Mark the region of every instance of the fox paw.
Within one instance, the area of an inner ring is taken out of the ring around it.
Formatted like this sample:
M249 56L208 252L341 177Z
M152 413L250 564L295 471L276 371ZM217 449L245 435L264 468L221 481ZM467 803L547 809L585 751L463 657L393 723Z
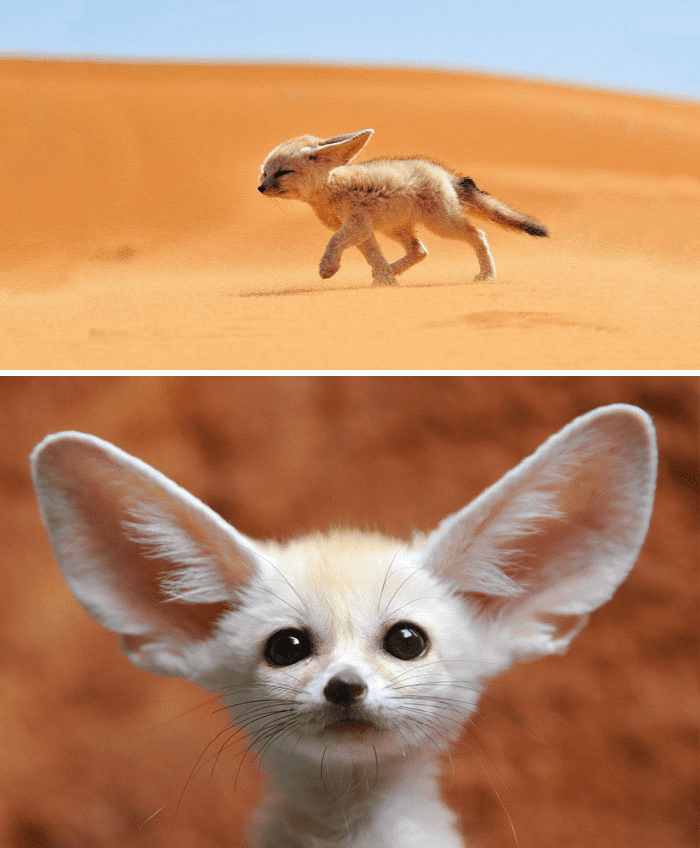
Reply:
M319 273L321 278L327 279L331 277L336 274L340 267L339 263L326 260L322 260L319 267Z
M379 277L374 277L372 285L377 286L392 286L397 285L397 281L394 275L386 275Z
M495 274L491 272L481 272L473 278L473 282L482 281L495 281Z

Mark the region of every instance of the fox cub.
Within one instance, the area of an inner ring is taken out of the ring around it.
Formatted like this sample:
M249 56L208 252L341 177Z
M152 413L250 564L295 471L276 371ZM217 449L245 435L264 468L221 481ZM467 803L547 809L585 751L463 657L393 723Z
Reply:
M323 224L335 231L327 245L319 266L320 277L327 279L339 270L342 251L355 245L371 266L374 285L394 285L395 277L426 257L428 252L414 230L420 223L439 236L467 241L474 248L480 269L474 280L495 280L496 268L484 232L472 225L465 215L471 214L485 218L510 229L522 231L534 236L548 236L548 230L532 218L513 210L477 187L472 179L460 175L428 159L420 158L376 159L352 165L348 164L365 146L375 130L366 130L322 139L307 135L284 142L271 151L261 168L261 180L258 190L267 196L297 199L309 203ZM376 230L403 245L406 255L392 263L387 262L374 235Z
M592 611L609 599L634 565L650 521L656 475L656 444L650 416L635 407L615 404L579 417L467 506L444 519L432 533L405 541L356 530L317 533L286 543L252 541L158 471L100 439L80 433L59 433L44 440L32 454L32 470L41 512L63 574L74 595L100 623L121 635L121 647L132 662L150 671L184 677L221 694L234 724L250 735L250 749L269 773L272 792L257 816L255 845L267 848L462 848L455 817L440 799L437 776L440 757L468 721L488 680L515 662L564 651Z
M47 437L32 453L32 471L42 517L67 584L79 602L103 625L121 635L121 647L130 660L148 671L184 677L221 694L233 723L250 736L250 750L269 774L272 792L257 815L255 845L265 848L462 848L455 817L439 798L439 759L471 716L488 681L515 662L564 651L594 610L610 598L633 566L645 537L653 505L657 449L651 419L639 408L613 404L577 418L467 506L444 519L430 534L404 541L354 529L317 533L288 542L254 541L233 528L198 499L143 462L91 435L68 432ZM240 735L233 731L223 749Z

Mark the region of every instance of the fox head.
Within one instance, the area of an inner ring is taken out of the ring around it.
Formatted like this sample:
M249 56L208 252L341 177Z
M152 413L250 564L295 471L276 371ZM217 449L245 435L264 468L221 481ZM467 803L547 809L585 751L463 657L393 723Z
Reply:
M374 129L366 129L361 131L322 139L308 135L298 137L282 143L272 150L261 167L261 178L258 191L269 196L306 199L326 183L331 170L348 163L359 153L373 135Z
M193 496L148 465L92 435L68 432L50 436L32 452L32 472L42 515L63 573L75 596L100 623L121 635L124 652L134 663L150 671L182 676L222 694L234 722L248 731L261 751L328 758L405 757L407 749L438 748L454 739L474 709L486 681L515 661L565 651L592 611L610 598L634 564L645 536L652 509L656 471L656 446L651 419L636 407L613 404L576 419L467 506L444 519L429 535L406 542L356 530L313 535L284 544L250 540Z

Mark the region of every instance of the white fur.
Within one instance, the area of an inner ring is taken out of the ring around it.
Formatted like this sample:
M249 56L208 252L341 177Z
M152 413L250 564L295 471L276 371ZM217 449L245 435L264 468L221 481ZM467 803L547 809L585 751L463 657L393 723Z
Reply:
M432 534L408 542L351 530L309 536L284 545L247 539L191 495L147 465L94 436L67 432L47 437L32 453L32 470L42 515L67 583L79 601L103 624L120 634L129 659L151 671L184 676L222 695L234 723L247 732L276 791L256 814L256 844L262 848L419 848L463 846L453 815L438 797L437 760L475 709L485 683L516 660L565 650L591 610L608 600L632 567L645 536L653 503L656 462L654 431L649 417L636 407L617 405L596 410L575 420L468 506L444 520ZM311 654L281 667L264 658L268 637L289 628L310 634ZM403 660L386 649L383 637L396 622L408 622L428 634L427 653ZM353 699L343 703L330 696L330 682L359 687Z

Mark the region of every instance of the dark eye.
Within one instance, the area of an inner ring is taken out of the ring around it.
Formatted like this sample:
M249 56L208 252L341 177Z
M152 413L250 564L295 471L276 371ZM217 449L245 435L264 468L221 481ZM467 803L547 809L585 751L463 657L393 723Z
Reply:
M273 178L277 179L278 178L288 174L294 173L294 171L292 170L279 170L274 173Z
M308 158L309 161L315 161L317 157L314 155L309 155Z
M417 625L403 620L392 626L385 635L383 645L387 652L397 658L406 661L416 659L424 655L429 647L429 640L427 634Z
M313 652L309 634L302 630L290 628L278 631L270 636L265 645L264 657L269 665L278 667L292 665L308 657Z

